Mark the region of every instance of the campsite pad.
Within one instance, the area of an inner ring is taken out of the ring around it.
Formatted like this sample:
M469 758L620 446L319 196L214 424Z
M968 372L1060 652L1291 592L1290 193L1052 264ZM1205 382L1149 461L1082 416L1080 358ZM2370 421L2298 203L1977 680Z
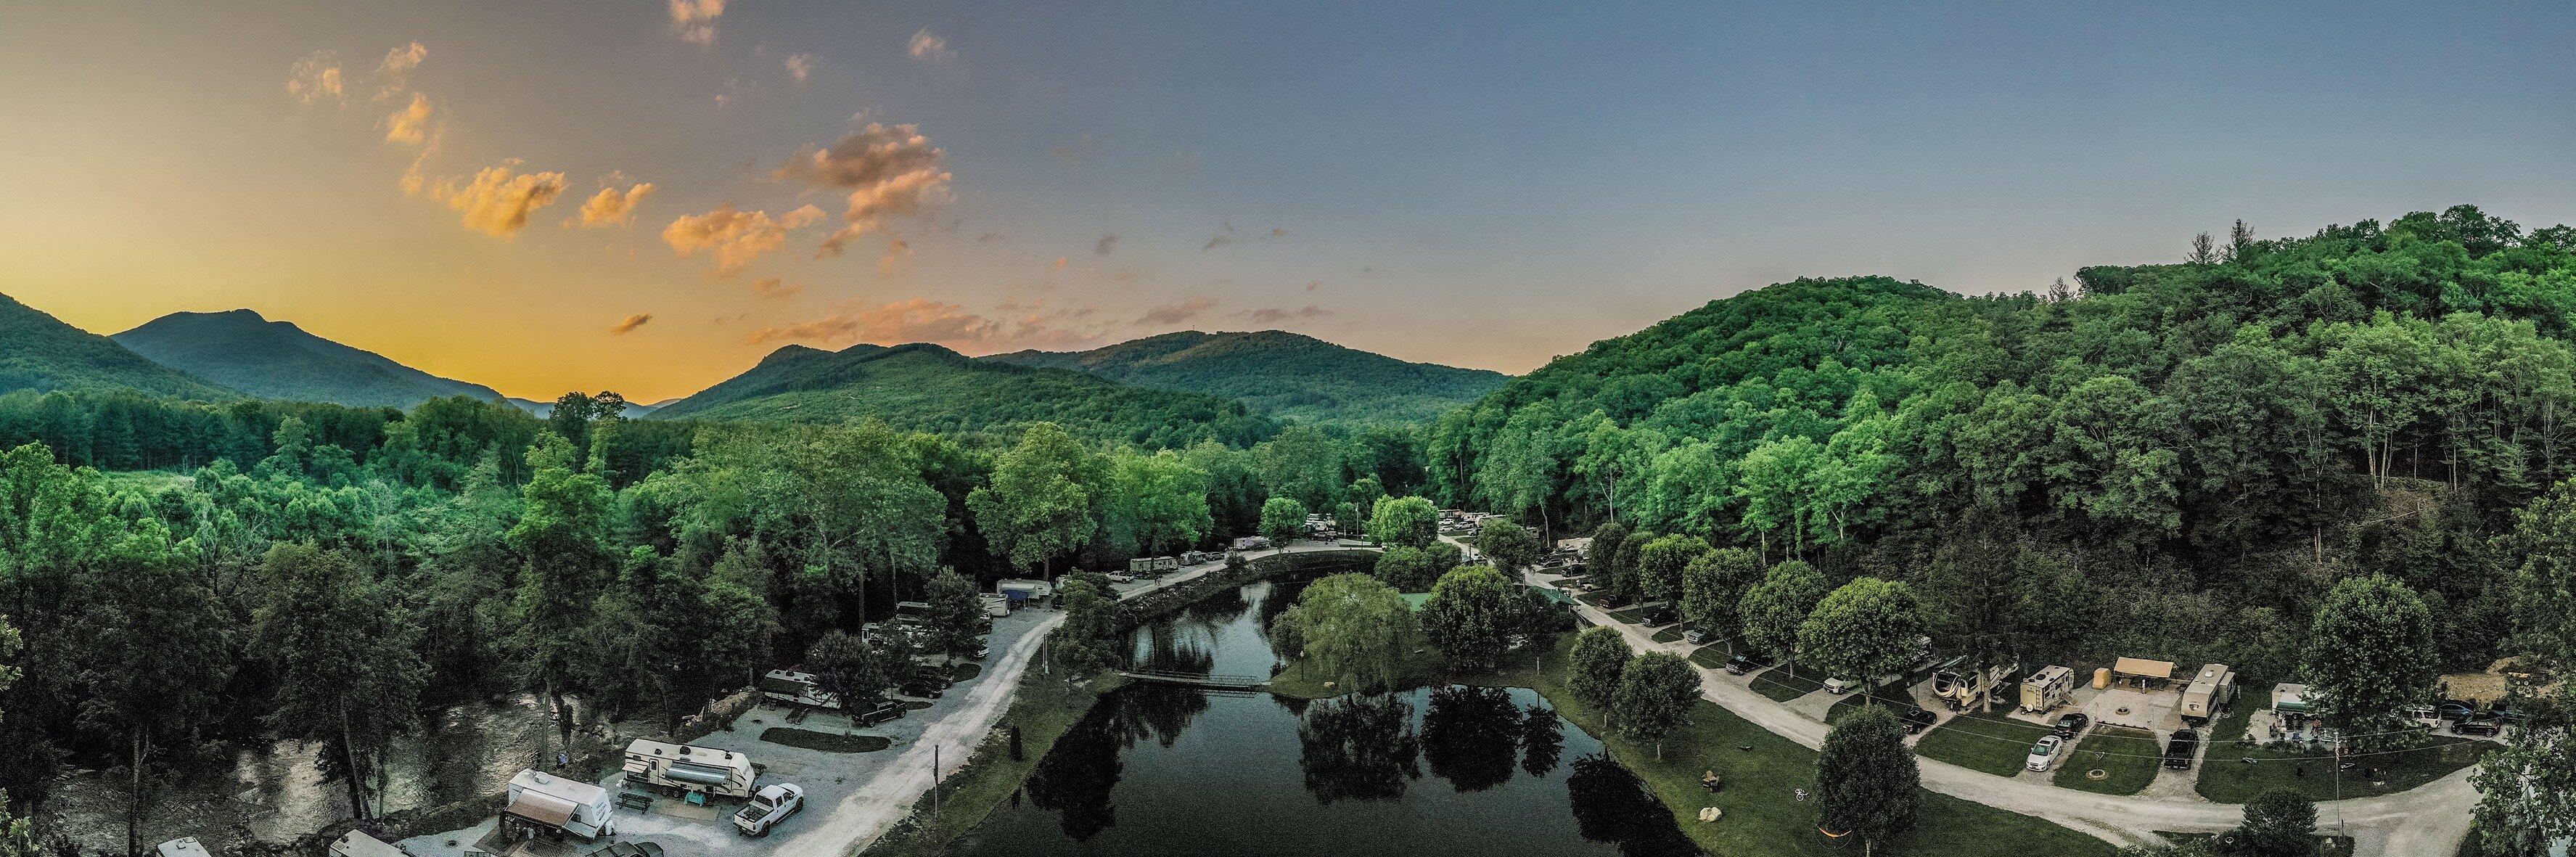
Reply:
M651 810L655 814L677 818L701 821L713 821L724 813L717 808L710 806L694 806L678 799L656 800Z
M2107 690L2086 706L2086 712L2096 723L2125 726L2161 733L2168 733L2182 727L2176 709L2180 702L2180 693L2172 690L2144 691L2120 688ZM2120 713L2121 708L2127 708L2127 714Z
M803 763L795 762L768 762L762 764L762 772L763 776L794 777L801 774L804 769Z

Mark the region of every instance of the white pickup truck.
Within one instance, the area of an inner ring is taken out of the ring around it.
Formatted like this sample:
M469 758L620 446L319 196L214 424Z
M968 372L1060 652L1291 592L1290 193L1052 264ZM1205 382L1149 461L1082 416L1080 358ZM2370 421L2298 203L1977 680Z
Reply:
M760 789L745 806L733 815L732 822L742 834L758 837L768 835L776 825L801 810L804 796L801 787L793 784L774 784Z

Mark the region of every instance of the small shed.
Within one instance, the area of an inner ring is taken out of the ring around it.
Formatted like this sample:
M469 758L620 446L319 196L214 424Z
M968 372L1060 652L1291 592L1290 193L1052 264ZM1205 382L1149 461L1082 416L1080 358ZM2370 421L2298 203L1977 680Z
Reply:
M2133 682L2142 687L2160 687L2172 679L2176 666L2173 662L2129 657L2121 657L2116 660L2113 670L2115 680Z

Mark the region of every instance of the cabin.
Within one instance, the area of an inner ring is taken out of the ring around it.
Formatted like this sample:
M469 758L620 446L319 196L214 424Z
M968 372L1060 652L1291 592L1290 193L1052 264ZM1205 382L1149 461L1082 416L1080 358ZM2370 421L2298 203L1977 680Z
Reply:
M523 837L558 837L566 833L587 840L613 835L615 803L607 790L596 785L524 768L510 780L500 826L507 840L514 841Z
M2203 666L2183 692L2180 711L2185 722L2196 726L2204 724L2216 717L2218 712L2233 704L2237 694L2236 677L2229 666L2221 664L2209 664Z
M649 786L676 794L694 793L700 796L695 802L703 803L704 797L746 798L751 794L757 773L752 761L744 754L725 750L637 739L625 749L622 769L627 784Z

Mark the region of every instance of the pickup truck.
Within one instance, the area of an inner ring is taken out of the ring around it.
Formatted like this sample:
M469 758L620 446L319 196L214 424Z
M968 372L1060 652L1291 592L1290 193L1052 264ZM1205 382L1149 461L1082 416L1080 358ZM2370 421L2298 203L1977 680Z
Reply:
M733 825L746 836L766 837L776 825L801 810L804 796L801 787L793 784L775 784L760 789L744 807L732 816Z
M2200 739L2199 733L2191 729L2182 729L2171 734L2164 755L2164 767L2174 769L2188 769L2192 767Z

